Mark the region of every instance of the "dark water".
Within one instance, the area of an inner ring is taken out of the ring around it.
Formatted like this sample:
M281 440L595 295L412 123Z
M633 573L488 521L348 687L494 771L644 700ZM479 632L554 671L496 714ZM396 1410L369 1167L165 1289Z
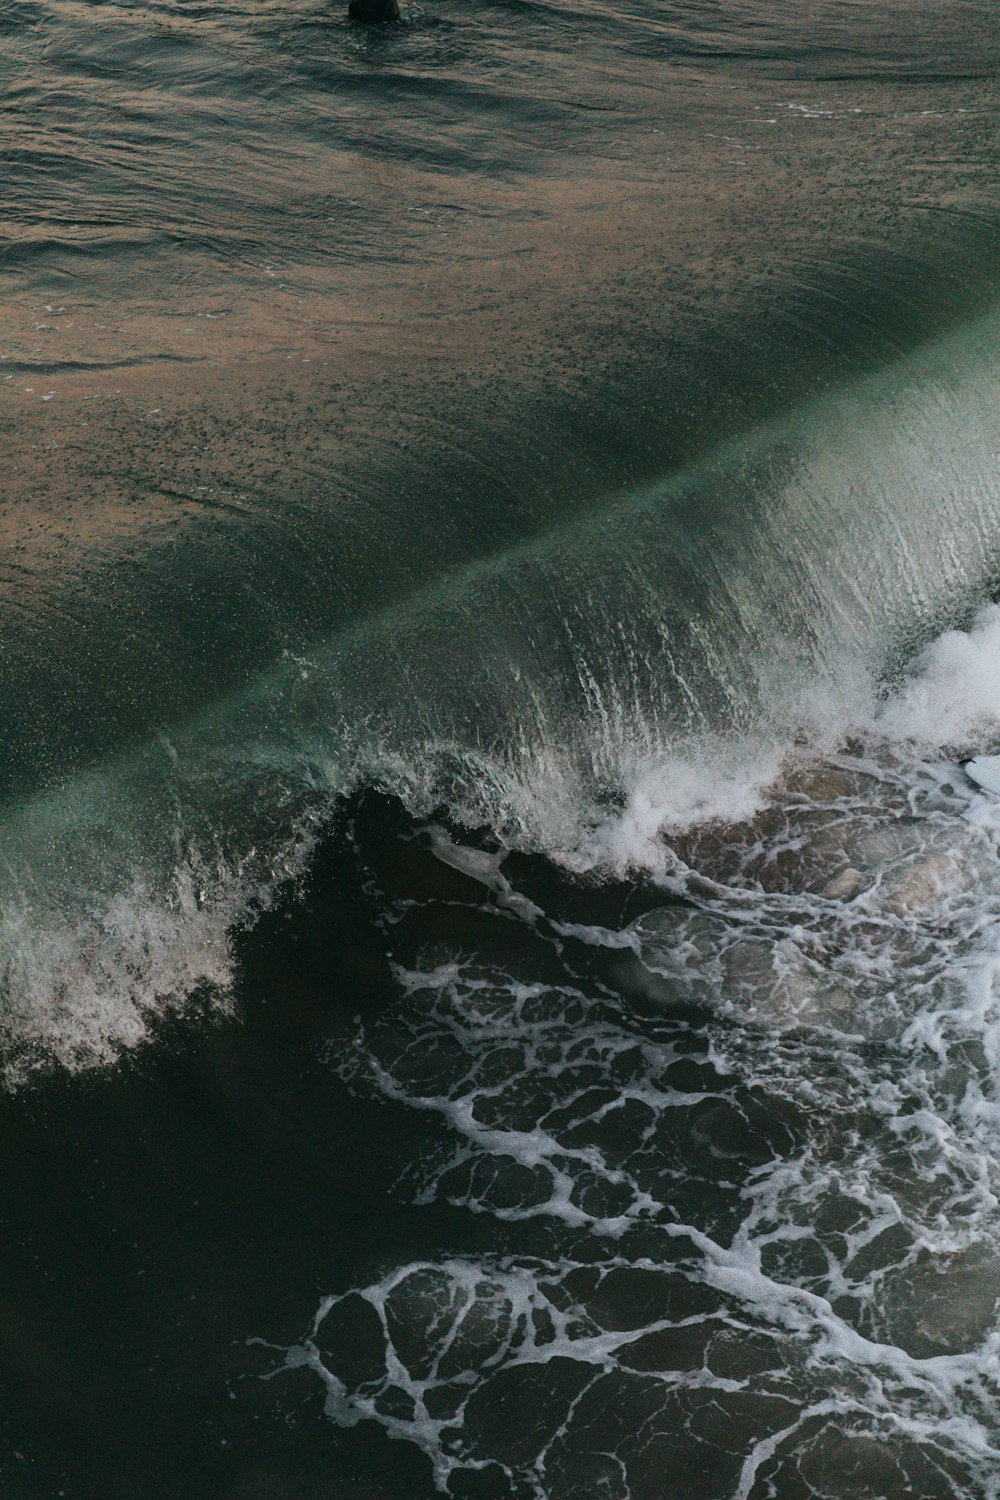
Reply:
M1000 743L1000 548L996 12L986 4L411 3L398 26L357 29L336 6L0 2L0 287L0 691L0 1031L4 1070L0 1266L0 1492L4 1496L539 1500L843 1500L1000 1495L1000 1139L999 804L967 781L960 761Z

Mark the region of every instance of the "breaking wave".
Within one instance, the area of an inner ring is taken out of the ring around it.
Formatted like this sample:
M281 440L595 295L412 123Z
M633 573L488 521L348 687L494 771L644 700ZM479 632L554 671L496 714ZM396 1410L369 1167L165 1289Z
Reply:
M169 682L151 727L82 764L43 763L35 777L12 768L2 823L3 1030L13 1070L47 1056L75 1066L105 1058L143 1038L158 1014L201 986L226 1003L230 935L295 875L335 801L364 783L395 793L419 816L442 807L459 823L490 826L508 846L547 851L574 869L657 865L661 828L748 815L798 744L821 754L867 726L892 739L978 745L977 733L995 714L995 615L984 615L969 634L944 634L904 684L908 661L946 624L965 622L993 586L997 563L995 318L988 318L764 426L655 484L586 504L570 519L453 567L442 562L415 588L326 634L276 652L274 664L234 690L221 677L208 707L167 717L180 689ZM294 598L306 524L333 591L350 589L333 567L337 506L328 516L288 511L288 554L278 565L289 603ZM8 654L12 704L19 675L73 670L38 657L38 634L28 632ZM228 557L232 525L246 526L245 549L258 522L248 514L190 542ZM273 547L281 529L271 515L253 545ZM154 549L147 564L160 592L165 587ZM261 628L256 593L244 601ZM7 736L17 743L17 706ZM24 745L38 728L24 719Z

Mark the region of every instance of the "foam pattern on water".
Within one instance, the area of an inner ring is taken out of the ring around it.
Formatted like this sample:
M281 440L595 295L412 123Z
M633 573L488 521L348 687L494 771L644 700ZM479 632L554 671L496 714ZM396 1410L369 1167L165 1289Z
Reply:
M1000 804L968 787L959 768L875 730L832 758L798 758L755 817L678 832L663 856L664 903L616 932L550 920L504 878L502 855L463 850L439 834L439 855L482 881L496 910L544 932L566 959L567 983L543 985L431 946L418 966L400 973L404 998L328 1054L352 1088L434 1116L446 1143L399 1190L496 1225L495 1250L412 1260L321 1304L309 1334L285 1359L316 1370L335 1423L374 1422L428 1454L441 1493L569 1500L594 1495L639 1500L675 1493L693 1497L990 1497L1000 1494L1000 1325L1000 1137L997 1002ZM601 985L573 981L571 952L578 941L601 954Z

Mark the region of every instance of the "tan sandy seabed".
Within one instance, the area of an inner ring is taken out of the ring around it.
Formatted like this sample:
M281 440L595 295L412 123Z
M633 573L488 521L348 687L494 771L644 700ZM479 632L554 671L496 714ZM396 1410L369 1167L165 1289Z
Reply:
M177 228L175 245L146 256L140 227L123 225L117 249L67 276L11 275L0 300L0 426L5 458L0 499L1 585L19 597L33 574L71 575L78 548L132 548L152 531L181 525L209 507L255 507L292 485L332 488L335 474L353 489L384 467L475 461L484 430L518 445L543 407L588 412L603 389L621 395L634 378L639 401L651 378L672 409L648 417L680 432L708 422L694 387L701 356L727 342L738 350L755 318L772 316L771 342L797 337L796 299L820 284L848 296L859 267L882 262L896 275L911 269L940 224L975 224L989 198L990 142L980 83L906 82L894 90L857 79L812 84L720 85L650 58L641 85L623 70L594 100L593 81L566 79L568 114L577 109L589 132L549 150L539 141L535 176L444 176L408 162L364 160L325 144L281 164L247 158L244 213L255 203L291 226L274 261L226 254L246 224L213 225L214 240ZM308 218L331 185L360 226L341 254L342 225ZM98 231L61 222L59 236L68 247L99 244ZM738 396L746 413L769 400L765 345L760 391ZM14 245L30 232L16 221L0 227ZM596 137L591 122L596 101L609 117ZM0 135L18 143L16 119Z

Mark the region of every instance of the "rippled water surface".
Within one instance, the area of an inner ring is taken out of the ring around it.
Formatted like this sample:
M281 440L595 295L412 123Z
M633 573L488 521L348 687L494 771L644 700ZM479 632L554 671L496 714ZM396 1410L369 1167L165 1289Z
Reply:
M5 1499L463 1500L986 1500L1000 1494L999 802L965 776L964 760L1000 749L1000 514L995 6L966 0L819 4L410 0L398 25L356 27L337 4L0 2L0 702L0 1491Z

